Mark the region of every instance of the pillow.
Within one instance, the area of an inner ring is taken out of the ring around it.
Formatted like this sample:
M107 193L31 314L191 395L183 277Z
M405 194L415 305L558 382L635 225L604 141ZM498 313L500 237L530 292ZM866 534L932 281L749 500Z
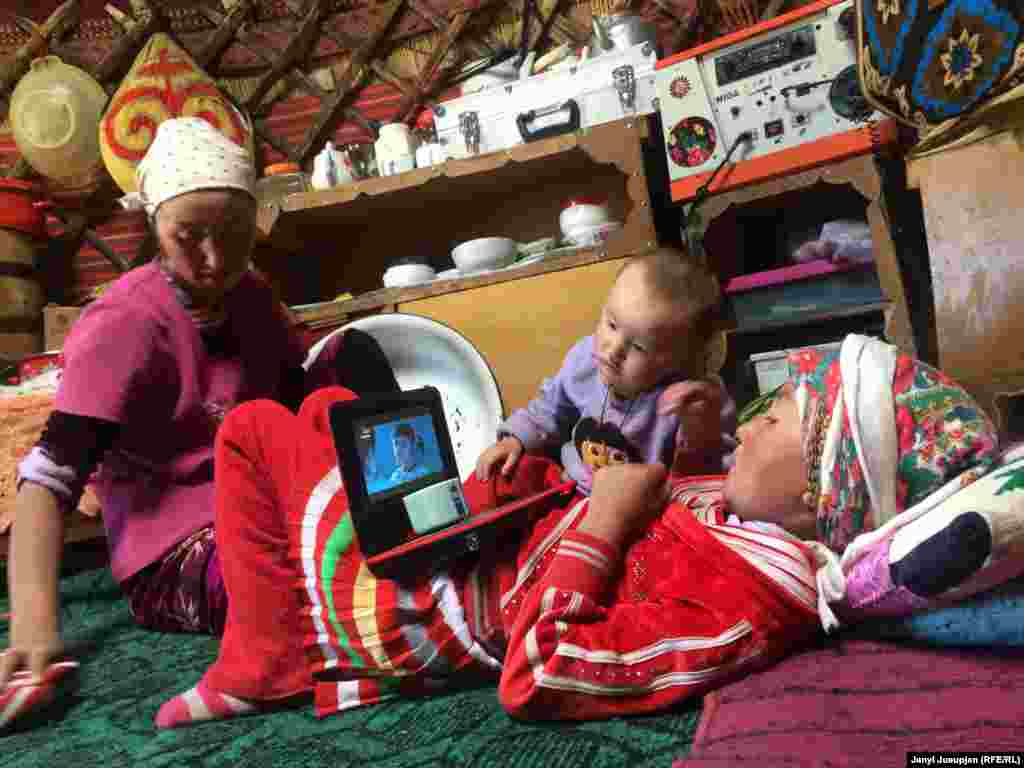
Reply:
M994 467L986 474L962 487L955 486L963 481L958 478L898 516L882 528L857 538L841 559L846 591L842 599L829 605L845 624L871 617L900 617L951 605L1024 574L1024 449L1017 448L1003 453Z
M829 766L836 768L913 765L906 753L916 750L1019 750L1022 742L1020 687L1024 685L1024 658L1020 653L913 648L899 644L844 638L840 641L819 645L789 657L770 668L745 677L706 695L690 753L671 768L792 768L796 766Z
M880 619L860 624L852 630L853 636L874 639L916 642L936 646L975 647L1024 647L1024 578L1018 577L988 592L970 597L951 606L895 619Z
M156 134L159 124L168 119L179 117L202 117L236 143L253 151L252 129L247 118L183 49L164 33L157 33L150 37L112 98L100 124L100 149L108 172L126 194L137 191L135 168L144 156Z

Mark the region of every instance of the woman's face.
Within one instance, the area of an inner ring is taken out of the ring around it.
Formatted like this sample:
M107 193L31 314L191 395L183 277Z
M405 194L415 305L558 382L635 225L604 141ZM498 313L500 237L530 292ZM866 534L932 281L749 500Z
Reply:
M815 514L804 502L803 495L807 488L807 474L803 457L799 412L791 385L786 385L768 412L754 418L738 430L739 446L736 450L734 464L727 477L723 491L730 510L744 520L775 523L804 538L814 538Z
M214 305L237 284L248 268L255 239L255 201L243 192L232 190L200 190L175 197L162 204L157 211L154 224L163 264L200 305Z

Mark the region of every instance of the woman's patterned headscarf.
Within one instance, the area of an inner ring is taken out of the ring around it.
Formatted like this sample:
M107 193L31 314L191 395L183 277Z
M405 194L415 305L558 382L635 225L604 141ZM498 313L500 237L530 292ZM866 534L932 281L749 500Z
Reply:
M875 529L960 475L964 486L984 474L996 459L998 441L994 425L969 394L944 374L882 342L862 336L849 335L836 352L800 351L789 356L789 367L803 424L804 454L809 471L808 501L816 510L818 540L840 555L857 535Z

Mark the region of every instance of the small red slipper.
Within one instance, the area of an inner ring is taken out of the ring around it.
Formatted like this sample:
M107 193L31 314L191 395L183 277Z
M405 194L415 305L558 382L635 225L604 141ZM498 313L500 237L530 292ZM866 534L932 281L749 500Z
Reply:
M73 661L65 661L51 664L44 673L40 681L32 682L30 673L26 671L18 671L0 692L0 731L6 728L13 722L24 718L31 712L36 711L52 703L60 694L76 677L79 664Z

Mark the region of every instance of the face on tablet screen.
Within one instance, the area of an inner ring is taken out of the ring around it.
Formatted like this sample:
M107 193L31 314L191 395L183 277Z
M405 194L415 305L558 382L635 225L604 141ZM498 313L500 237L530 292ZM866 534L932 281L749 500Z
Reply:
M360 457L368 495L385 493L422 479L440 475L443 471L441 453L430 413L413 413L361 425L357 432Z

